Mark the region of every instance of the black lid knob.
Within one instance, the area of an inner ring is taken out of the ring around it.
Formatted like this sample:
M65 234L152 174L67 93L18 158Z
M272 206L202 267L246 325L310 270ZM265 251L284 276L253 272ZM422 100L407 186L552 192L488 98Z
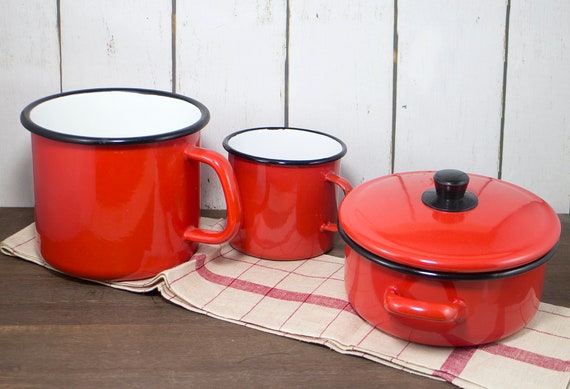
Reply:
M444 169L435 173L434 178L435 189L426 190L422 195L422 201L431 208L442 211L455 212L467 211L476 207L478 203L477 197L472 193L467 191L469 180L469 176L465 173L459 170L451 169Z
M434 176L435 189L438 197L448 200L460 199L464 196L469 182L469 176L465 173L461 171L452 169L445 169L437 172Z

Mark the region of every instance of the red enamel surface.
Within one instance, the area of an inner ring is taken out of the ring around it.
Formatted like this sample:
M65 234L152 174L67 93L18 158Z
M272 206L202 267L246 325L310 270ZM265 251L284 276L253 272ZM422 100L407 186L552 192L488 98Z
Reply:
M118 280L146 278L188 260L200 241L219 242L231 238L235 233L241 217L239 202L235 195L237 188L229 163L222 157L213 158L199 148L199 132L167 141L131 145L95 146L56 141L32 134L36 223L41 254L50 265L66 273L80 277L103 280ZM228 225L222 233L196 232L200 216L199 161L211 164L220 176L228 205ZM184 238L188 235L196 239L189 241Z
M544 200L522 188L493 178L470 174L470 181L467 189L478 197L479 203L475 209L462 212L447 212L434 210L422 203L421 198L423 192L434 187L433 172L415 172L390 175L372 180L355 188L342 202L339 211L340 224L348 236L357 244L373 254L404 265L423 269L447 272L487 272L513 268L533 261L544 255L554 247L560 236L560 223L556 214Z
M243 215L241 225L237 234L230 244L238 250L256 257L279 260L305 259L319 255L332 248L337 217L336 185L346 191L350 190L350 184L338 176L341 160L312 165L279 165L256 162L230 154L229 159L235 173L239 186Z
M414 342L440 346L467 346L489 343L513 334L525 326L534 316L538 308L542 292L545 264L516 276L492 279L470 280L438 280L406 274L385 268L356 253L353 249L347 246L346 251L345 276L345 285L349 300L358 314L370 323L386 333Z

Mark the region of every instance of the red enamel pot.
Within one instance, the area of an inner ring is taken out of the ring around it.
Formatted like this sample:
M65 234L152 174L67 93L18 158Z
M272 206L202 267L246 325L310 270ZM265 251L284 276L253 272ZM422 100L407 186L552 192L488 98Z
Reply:
M390 175L369 181L352 190L341 203L339 210L339 231L346 243L345 284L349 300L359 315L382 331L413 342L441 346L468 346L492 342L508 336L523 328L535 315L540 301L546 264L556 250L561 230L559 219L553 209L543 200L526 190L498 179L451 170L435 172L414 172Z
M40 252L44 259L55 268L70 275L97 280L130 280L151 277L162 271L187 261L196 250L198 243L220 243L229 240L237 231L242 216L235 177L227 159L216 153L199 147L200 131L209 121L209 112L204 105L188 97L166 92L140 89L92 89L65 93L47 97L29 104L21 113L21 122L31 132L35 199L35 219ZM199 229L200 205L200 163L209 164L219 177L227 205L227 227L219 232Z
M341 158L346 154L346 146L342 141L328 134L312 130L296 128L265 127L239 131L229 135L224 139L223 146L228 152L228 158L233 168L239 185L242 208L242 222L236 235L230 242L235 249L252 256L275 260L295 260L315 257L331 249L337 228L337 206L336 187L341 188L345 193L351 190L350 182L339 176Z

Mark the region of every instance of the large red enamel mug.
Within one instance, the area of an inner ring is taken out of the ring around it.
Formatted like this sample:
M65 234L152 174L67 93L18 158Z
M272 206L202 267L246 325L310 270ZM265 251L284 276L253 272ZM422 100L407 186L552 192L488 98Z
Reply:
M331 249L336 231L337 207L336 188L340 187L345 193L351 190L350 182L339 176L341 158L346 152L346 146L342 141L330 135L316 131L296 128L265 127L243 130L231 134L224 139L223 145L229 154L228 158L234 170L239 185L242 208L242 221L238 233L230 242L234 248L249 255L271 260L294 260L315 257Z
M219 243L227 241L236 234L241 212L235 177L227 159L217 153L199 147L201 130L209 121L209 112L203 104L184 96L160 91L121 88L81 90L50 96L31 103L22 111L21 122L32 134L32 152L34 177L35 219L40 252L44 259L55 268L73 276L101 280L129 280L146 278L187 261L196 250L198 243ZM211 166L219 177L227 205L227 224L224 230L217 232L198 228L200 213L200 162Z

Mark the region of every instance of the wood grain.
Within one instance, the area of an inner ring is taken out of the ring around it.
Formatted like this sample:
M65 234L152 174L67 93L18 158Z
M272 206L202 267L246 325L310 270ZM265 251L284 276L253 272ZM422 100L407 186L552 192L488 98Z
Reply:
M547 200L558 212L570 212L570 72L570 53L567 49L570 43L570 4L566 1L550 1L545 9L542 3L527 0L514 2L511 6L506 95L504 144L502 178L528 189Z
M178 2L176 12L177 91L200 100L207 106L211 114L211 121L201 134L203 146L227 155L222 146L222 139L234 131L259 126L283 126L284 105L285 45L286 1L237 2L230 0L217 0L212 2ZM202 193L202 208L226 208L217 177L210 168L204 168L201 185Z
M171 19L171 1L135 0L88 0L84 1L60 0L62 70L63 74L62 80L63 90L116 86L127 87L140 87L167 90L172 90Z
M344 140L348 146L341 173L355 185L392 172L452 167L504 179L531 190L548 201L558 213L570 213L570 139L568 127L569 76L570 3L565 1L507 0L417 2L410 0L359 0L344 4L334 0L274 1L85 0L31 1L6 0L0 16L0 85L4 93L0 96L0 206L33 206L30 137L17 121L22 108L31 101L63 90L97 87L124 86L174 90L203 102L211 110L212 120L202 133L204 146L225 154L220 142L228 133L248 127L290 125L327 131ZM224 209L222 191L212 170L204 166L202 182L202 208Z
M313 0L301 2L291 2L290 18L289 65L289 122L292 126L315 129L336 135L347 144L348 151L341 164L342 174L355 185L376 177L390 173L391 163L393 64L393 39L394 7L392 1L360 2L356 5L348 2L340 3L334 0Z
M444 1L433 3L402 0L398 2L398 72L396 116L395 171L425 170L451 168L496 177L499 169L505 20L506 3L493 0L460 2Z
M19 119L20 112L26 105L39 98L59 92L59 50L57 28L57 13L51 2L36 0L23 2L18 0L8 0L2 3L2 11L0 15L0 108L0 205L13 206L33 203L32 169L30 147L30 135L21 125Z
M245 387L276 388L305 387L317 388L350 387L368 388L379 387L450 388L450 384L404 372L361 358L339 354L327 348L277 336L190 312L168 302L156 293L135 294L71 278L27 262L0 254L0 347L0 385L4 387L43 388L116 388ZM0 240L14 233L33 220L33 209L0 209Z

